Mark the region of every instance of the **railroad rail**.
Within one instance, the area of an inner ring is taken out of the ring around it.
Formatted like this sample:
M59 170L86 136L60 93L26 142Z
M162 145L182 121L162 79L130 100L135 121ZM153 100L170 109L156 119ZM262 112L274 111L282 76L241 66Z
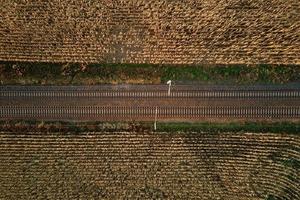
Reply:
M214 119L221 120L228 119L265 120L272 119L285 121L286 120L295 120L300 121L300 90L299 86L287 87L228 87L209 87L202 86L198 88L195 86L173 86L170 95L166 87L161 85L135 86L93 86L89 87L85 86L44 86L46 87L38 86L4 86L0 87L0 119L7 119L73 120L129 121L130 120L142 121L165 120L183 120L198 121L208 119Z
M124 98L153 98L151 97L160 98L164 97L169 98L300 98L300 88L298 84L292 85L276 86L264 85L242 86L205 85L176 85L172 86L170 95L168 92L166 85L106 85L84 86L0 86L0 98L12 98L23 97L34 98L39 97L52 98L50 97L67 98L79 97L88 98L97 98L102 97L115 98L119 97Z
M98 97L109 98L163 98L161 97L170 98L300 98L300 90L296 90L282 91L278 90L270 91L265 90L243 91L239 90L231 91L221 91L199 90L193 90L189 91L174 91L169 94L165 91L0 91L0 97L6 97L10 98L21 97L30 98L43 97L50 98L48 97L59 98L70 98L79 97L100 98Z
M47 119L51 118L58 119L110 119L119 120L134 119L153 120L156 115L158 119L162 118L173 119L186 119L209 118L238 118L253 119L258 118L273 119L284 119L289 118L296 119L300 119L300 106L259 107L238 107L228 106L206 107L151 107L110 107L88 106L44 106L28 107L6 106L0 108L0 117L7 119L21 118L32 119L36 118L41 119Z

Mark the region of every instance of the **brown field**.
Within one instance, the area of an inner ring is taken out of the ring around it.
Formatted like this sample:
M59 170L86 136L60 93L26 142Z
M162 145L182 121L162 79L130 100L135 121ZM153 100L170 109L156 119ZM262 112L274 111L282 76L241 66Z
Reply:
M178 133L142 133L128 132L109 133L105 132L77 133L11 133L1 132L0 137L0 199L197 199L253 200L264 199L284 199L293 200L300 199L299 177L300 157L300 137L296 135L272 134L230 134Z
M13 61L77 62L89 63L93 62L118 63L213 64L217 63L226 64L240 63L249 64L261 63L282 64L300 64L300 5L299 0L220 0L187 0L183 1L167 0L154 1L136 0L119 0L115 1L107 0L94 1L82 0L43 0L35 1L23 0L19 1L5 0L0 0L0 60Z

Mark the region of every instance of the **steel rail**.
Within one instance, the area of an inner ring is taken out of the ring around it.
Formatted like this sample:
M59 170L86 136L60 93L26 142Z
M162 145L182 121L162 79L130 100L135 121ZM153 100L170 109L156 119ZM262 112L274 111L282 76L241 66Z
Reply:
M130 118L143 119L147 118L154 119L156 107L112 107L90 106L31 106L27 107L13 106L2 106L0 109L0 118L38 118L68 119L95 118L104 119L108 118L113 119L126 119ZM158 107L157 116L159 118L177 119L212 118L236 118L259 119L263 118L267 119L271 118L272 119L300 119L300 106L281 106L259 107L254 106L250 107L219 106L213 107L203 107L195 106L193 107Z
M167 91L24 91L20 91L0 91L0 98L16 98L20 97L25 98L75 98L115 98L244 98L242 99L249 98L251 99L256 98L300 98L300 90L249 90L251 91L243 90L224 90L220 91L206 90L193 90L173 91L168 95Z

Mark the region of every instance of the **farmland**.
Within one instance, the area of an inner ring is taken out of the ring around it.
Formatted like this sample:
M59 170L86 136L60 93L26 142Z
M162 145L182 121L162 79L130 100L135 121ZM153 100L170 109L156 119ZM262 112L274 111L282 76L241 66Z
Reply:
M0 0L0 199L8 200L23 199L109 199L143 199L260 200L300 200L300 0L294 0L83 0Z
M300 50L300 20L300 4L298 0L273 0L269 1L261 0L223 0L219 1L209 0L196 0L177 1L163 0L159 1L129 0L108 1L66 0L21 1L1 0L0 17L0 60L7 61L75 62L82 63L141 63L164 64L234 64L238 63L249 64L300 64Z
M170 133L162 132L158 133L148 132L93 132L69 133L9 132L1 132L0 144L0 199L126 199L156 199L160 198L177 199L190 199L194 198L209 199L249 199L253 200L264 199L283 199L294 200L300 198L299 178L300 160L300 139L298 135L246 133L224 133L220 134L210 133L186 133L174 132Z

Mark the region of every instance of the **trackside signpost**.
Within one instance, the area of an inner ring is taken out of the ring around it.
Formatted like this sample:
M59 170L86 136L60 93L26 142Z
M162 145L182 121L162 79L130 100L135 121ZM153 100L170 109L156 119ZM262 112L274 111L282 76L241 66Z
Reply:
M157 119L158 111L158 107L156 107L155 111L155 115L154 128L155 132L157 128ZM170 79L168 82L167 80L168 90L168 96L170 96L171 92L171 88L172 82Z
M155 112L155 117L154 128L155 132L157 128L157 119L158 111L158 107L156 107Z
M168 92L168 96L170 96L171 88L172 81L170 80L166 83L169 85Z

